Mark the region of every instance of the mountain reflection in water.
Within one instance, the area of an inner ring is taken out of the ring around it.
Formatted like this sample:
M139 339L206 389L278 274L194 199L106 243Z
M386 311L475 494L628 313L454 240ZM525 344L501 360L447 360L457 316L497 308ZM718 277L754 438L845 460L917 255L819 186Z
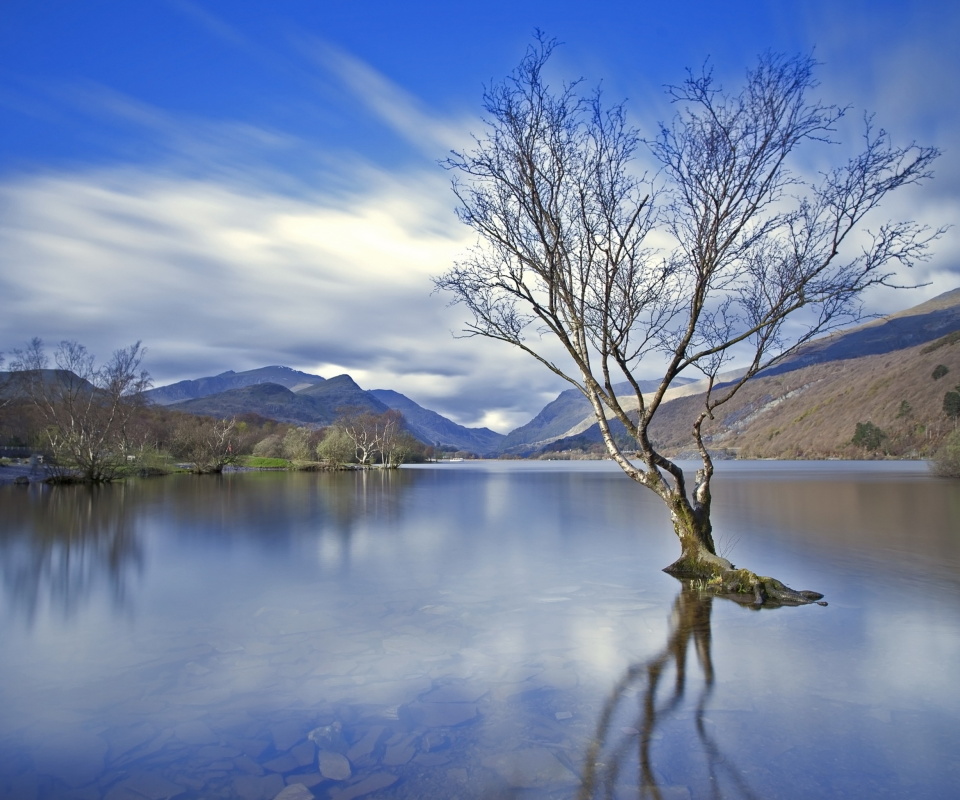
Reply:
M315 798L561 798L590 797L939 798L950 796L960 770L955 744L960 694L948 666L960 660L960 485L930 478L920 465L835 465L721 464L717 503L718 541L735 543L732 560L825 593L831 606L754 612L727 601L703 599L659 571L676 554L664 510L607 464L463 463L370 473L241 474L134 481L109 487L0 487L0 638L0 797L122 800L216 798L272 799L293 784Z

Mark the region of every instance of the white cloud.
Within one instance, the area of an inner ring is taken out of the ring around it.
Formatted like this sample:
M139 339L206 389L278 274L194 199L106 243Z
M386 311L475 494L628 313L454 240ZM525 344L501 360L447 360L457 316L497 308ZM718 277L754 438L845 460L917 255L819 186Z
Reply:
M0 185L0 293L16 301L13 312L0 320L0 350L14 348L36 334L50 341L76 338L101 355L136 339L144 340L155 384L278 363L330 376L346 371L365 388L391 388L462 423L508 430L527 421L564 386L521 354L497 343L454 339L466 315L433 292L432 276L442 273L471 241L469 231L456 220L447 177L434 160L468 129L427 113L412 97L349 55L314 41L311 51L355 93L355 102L370 108L419 153L407 168L377 166L353 152L319 147L302 137L266 126L174 114L94 83L73 84L68 92L47 91L53 100L117 130L139 156L99 168L52 170L10 178Z
M158 383L277 362L327 375L348 371L364 388L393 388L467 423L509 428L526 421L543 405L543 377L527 378L528 361L504 346L453 339L464 313L433 293L431 277L443 271L466 245L465 232L443 201L447 190L441 174L384 175L369 168L353 172L354 193L292 197L272 190L129 168L26 177L0 186L4 222L0 230L0 293L16 301L0 323L4 350L37 334L49 340L78 339L100 354L140 338L149 349L148 364Z

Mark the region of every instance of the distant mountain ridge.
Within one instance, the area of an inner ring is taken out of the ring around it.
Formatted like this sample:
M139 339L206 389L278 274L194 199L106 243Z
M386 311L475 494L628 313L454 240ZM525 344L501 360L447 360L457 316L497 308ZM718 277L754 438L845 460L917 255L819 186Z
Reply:
M450 447L479 454L495 454L501 449L504 435L485 428L468 428L459 425L433 411L423 408L397 391L377 389L368 393L390 408L401 411L410 426L420 432L418 438L426 443L442 447Z
M888 353L931 342L960 328L960 288L938 296L917 306L869 322L849 330L836 332L807 343L782 362L762 372L758 377L769 377L816 364Z
M325 426L333 423L345 408L353 408L380 413L387 411L387 407L365 392L346 374L307 387L298 392L276 383L255 383L189 400L170 404L170 408L198 415L226 417L247 413L255 413L277 421L301 425Z
M506 452L519 452L528 451L532 447L542 446L562 438L571 437L584 432L595 424L592 407L587 399L579 390L573 388L561 392L556 399L543 408L530 422L511 431L502 442L501 448ZM655 390L660 381L640 381L640 390L647 392ZM629 384L623 383L613 387L619 392L624 393L629 390ZM681 378L676 382L677 390L693 381ZM599 432L596 438L599 442Z
M313 375L282 366L269 366L239 373L229 370L218 375L191 380L183 380L176 383L152 389L145 393L148 400L159 405L169 405L212 395L257 384L270 383L282 386L294 392L322 383L325 379L319 376Z
M469 428L460 425L392 390L364 390L348 375L344 374L327 379L281 366L271 366L239 373L228 371L215 376L183 381L148 391L149 401L193 414L222 417L253 413L282 422L303 426L324 426L332 424L345 409L358 409L379 414L393 408L403 413L409 431L420 441L441 448L487 455L497 454L503 435L486 428Z

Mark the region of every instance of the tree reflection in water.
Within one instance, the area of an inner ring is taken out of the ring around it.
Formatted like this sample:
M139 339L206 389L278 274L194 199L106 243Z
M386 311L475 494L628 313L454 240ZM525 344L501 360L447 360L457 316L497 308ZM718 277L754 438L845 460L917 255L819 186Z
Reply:
M33 623L39 610L46 605L67 618L76 612L99 587L106 585L116 606L125 604L128 579L131 573L140 574L143 564L142 549L134 529L130 486L119 484L103 486L36 487L27 493L18 491L9 497L13 502L6 504L4 530L0 537L0 556L4 586L11 599L11 605L28 624Z
M695 729L709 779L712 798L735 797L750 800L756 797L739 771L706 728L705 712L715 684L715 676L711 653L711 615L714 598L685 584L674 603L666 645L657 655L628 669L612 690L602 710L594 739L588 748L578 800L594 798L619 798L629 796L621 782L625 780L624 772L632 768L630 760L636 753L639 767L635 797L666 800L665 789L654 768L651 746L660 736L661 731L679 709L688 687L688 649L694 649L703 679L694 708ZM625 717L628 702L635 697L639 705L635 715ZM674 673L673 687L662 692L661 685L672 669Z

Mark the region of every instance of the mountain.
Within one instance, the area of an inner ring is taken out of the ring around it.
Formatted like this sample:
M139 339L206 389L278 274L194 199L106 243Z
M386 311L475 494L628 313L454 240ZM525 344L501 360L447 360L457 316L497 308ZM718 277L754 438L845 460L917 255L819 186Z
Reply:
M485 428L465 428L423 407L401 394L390 390L365 391L347 374L325 379L285 367L273 366L242 373L229 371L217 376L182 382L151 391L149 399L178 410L201 415L224 417L253 413L279 421L298 425L323 426L333 423L345 409L357 409L380 414L392 408L403 412L409 431L420 441L447 449L462 450L479 454L495 453L503 436ZM193 395L187 399L175 399L183 394Z
M301 425L322 426L332 424L345 408L354 408L381 414L389 409L385 405L360 388L348 375L341 375L295 391L276 383L256 383L180 402L169 404L171 408L195 414L223 417L252 412L274 420Z
M960 324L957 329L933 341L871 355L819 362L753 378L733 399L715 412L715 418L704 427L709 449L745 458L860 458L874 454L851 444L859 424L869 423L882 431L883 439L879 452L906 458L927 457L955 424L944 412L944 395L960 384ZM667 452L680 452L689 447L689 419L702 402L702 395L682 398L665 405L653 431L654 438Z
M279 384L263 383L233 389L168 405L173 409L193 414L222 418L252 413L271 419L292 424L320 426L330 424L337 416L336 410L330 407L322 399L298 394Z
M944 394L960 383L960 288L912 308L808 343L787 359L750 380L704 427L709 448L748 458L858 458L869 454L851 444L858 423L872 423L884 433L882 452L903 457L924 457L953 425L943 412ZM678 455L690 450L690 422L703 406L703 383L689 383L660 407L651 433L665 453ZM588 408L583 419L549 442L552 447L563 448L569 440L600 441L599 430Z
M183 381L153 389L145 393L148 400L159 405L170 405L253 385L270 383L279 385L295 392L324 382L324 378L295 370L282 366L269 366L244 372L227 371L215 376Z
M817 364L889 353L928 343L960 328L960 289L956 289L911 308L845 331L837 332L812 341L800 348L786 360L764 371L761 375L766 377Z
M363 390L347 373L329 379L319 384L296 391L298 396L309 398L326 408L333 415L331 421L339 416L341 409L354 409L378 414L386 412L389 408L369 392Z
M411 428L417 431L417 438L443 449L461 450L483 455L496 453L500 448L505 436L486 428L468 428L457 424L435 412L424 408L400 393L390 390L370 390L370 394L390 408L401 411Z
M562 392L548 404L529 422L509 432L502 441L501 448L504 452L515 452L544 444L562 437L576 425L592 413L590 404L583 394L576 389L570 389Z
M951 426L942 412L943 395L960 381L960 289L956 289L910 309L811 342L749 382L734 399L717 411L716 417L705 429L714 448L756 457L858 456L849 444L857 422L871 422L887 432L886 449L906 456L922 453ZM360 407L380 413L391 407L403 412L412 433L423 442L483 454L526 454L543 448L601 441L588 402L574 388L563 392L526 424L503 436L487 429L462 427L392 390L363 391L347 374L327 380L278 365L240 373L230 372L151 390L150 399L194 413L221 416L250 412L299 425L327 425L335 419L342 407ZM695 409L702 406L703 381L680 381L668 392L652 432L665 451L677 453L689 447L689 425ZM946 379L935 380L930 376L939 365L949 370ZM643 391L654 389L654 382L643 383Z
M560 393L557 398L543 408L531 421L507 434L501 445L501 451L522 454L562 439L585 435L592 441L600 441L599 430L594 421L593 411L589 402L578 389L569 389ZM692 380L679 378L670 396L678 396ZM657 389L659 381L640 381L641 391L648 392ZM627 392L630 385L623 383L613 387L619 392ZM595 434L589 429L597 427Z
M0 399L12 399L23 396L23 392L28 387L17 379L26 379L28 385L31 384L42 385L46 387L73 387L85 392L95 391L93 384L69 370L49 369L31 370L22 373L6 372L0 372Z

